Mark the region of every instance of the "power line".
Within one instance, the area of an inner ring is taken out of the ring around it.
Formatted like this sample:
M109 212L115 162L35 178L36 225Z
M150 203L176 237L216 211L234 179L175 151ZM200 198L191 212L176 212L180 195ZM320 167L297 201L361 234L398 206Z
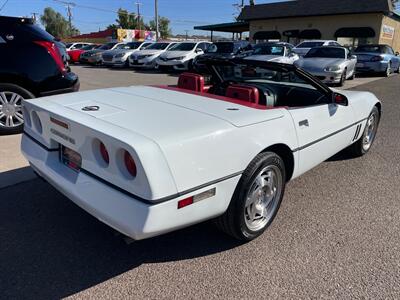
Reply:
M1 12L2 10L8 2L10 0L5 0L5 1L1 7L0 10Z

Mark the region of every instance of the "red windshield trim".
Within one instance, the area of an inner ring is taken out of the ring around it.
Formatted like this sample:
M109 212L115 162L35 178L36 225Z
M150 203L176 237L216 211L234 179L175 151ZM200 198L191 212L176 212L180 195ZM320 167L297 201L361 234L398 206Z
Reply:
M252 108L261 110L265 110L270 107L268 107L261 105L257 104L232 98L206 93L204 93L183 89L176 86L160 85L152 85L152 88L153 87L174 91L179 92L206 97L212 99L219 100L236 104Z

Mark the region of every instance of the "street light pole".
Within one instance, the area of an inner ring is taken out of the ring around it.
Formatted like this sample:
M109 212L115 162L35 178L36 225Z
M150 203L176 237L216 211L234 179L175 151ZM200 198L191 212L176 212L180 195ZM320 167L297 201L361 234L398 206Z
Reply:
M159 23L158 6L158 0L155 0L155 23L156 29L155 27L156 33L156 41L160 40L159 39Z

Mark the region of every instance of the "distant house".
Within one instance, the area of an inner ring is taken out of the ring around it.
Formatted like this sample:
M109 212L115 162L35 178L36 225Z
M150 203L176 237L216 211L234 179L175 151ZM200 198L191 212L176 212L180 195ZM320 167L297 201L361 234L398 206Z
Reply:
M391 45L396 51L400 51L400 16L395 13L391 0L299 0L293 1L245 6L238 19L249 23L250 37L253 41L275 39L291 42L295 44L305 39L334 39L345 45L352 46L362 43L379 43Z

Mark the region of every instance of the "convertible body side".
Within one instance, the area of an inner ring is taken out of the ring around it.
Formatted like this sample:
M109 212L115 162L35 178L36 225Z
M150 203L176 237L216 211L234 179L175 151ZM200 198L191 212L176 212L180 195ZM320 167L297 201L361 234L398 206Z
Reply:
M105 223L126 235L136 239L142 239L168 232L219 216L226 211L242 173L256 155L273 146L287 147L292 156L292 178L300 175L354 142L354 136L360 125L364 127L370 110L379 101L370 93L345 92L350 100L349 107L339 106L335 104L305 108L294 108L278 107L271 109L259 109L207 97L153 87L129 87L77 93L65 97L55 96L26 102L24 114L28 116L22 143L22 151L35 171L78 205ZM82 156L81 168L78 173L60 162L60 146L68 147ZM137 176L133 178L125 173L121 151L128 151L136 162ZM109 157L109 164L102 162L98 152L99 143L105 144ZM194 204L179 210L179 201L191 198ZM331 123L325 120L332 116Z

